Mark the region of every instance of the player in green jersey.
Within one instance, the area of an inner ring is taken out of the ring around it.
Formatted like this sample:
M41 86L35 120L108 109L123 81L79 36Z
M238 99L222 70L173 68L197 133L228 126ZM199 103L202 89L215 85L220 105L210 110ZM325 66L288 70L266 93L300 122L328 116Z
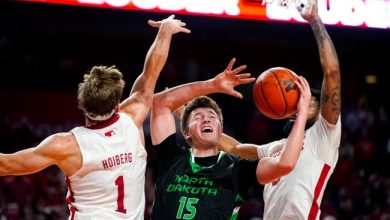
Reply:
M301 76L296 83L300 92L300 97L296 122L288 138L285 149L278 158L268 157L258 160L243 160L236 156L231 155L218 150L218 145L223 132L223 123L221 109L213 100L203 95L214 93L223 93L242 98L241 94L233 89L236 85L251 83L255 80L247 73L239 74L246 66L241 66L233 70L234 58L222 73L209 80L190 83L169 89L155 95L152 107L150 125L152 142L155 146L159 174L156 184L156 195L152 212L152 219L161 219L165 220L176 219L231 219L235 217L239 208L239 200L246 198L248 189L252 186L259 184L266 184L292 171L302 148L305 124L311 95L309 86L306 80ZM181 128L184 136L190 147L184 149L177 146L176 137L176 126L172 112L189 101L184 110Z

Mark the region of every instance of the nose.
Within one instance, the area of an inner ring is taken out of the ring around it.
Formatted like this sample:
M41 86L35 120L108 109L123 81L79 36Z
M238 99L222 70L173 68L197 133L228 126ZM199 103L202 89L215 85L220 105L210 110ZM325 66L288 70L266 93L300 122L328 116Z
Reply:
M203 119L203 123L207 123L211 121L209 116L205 116Z

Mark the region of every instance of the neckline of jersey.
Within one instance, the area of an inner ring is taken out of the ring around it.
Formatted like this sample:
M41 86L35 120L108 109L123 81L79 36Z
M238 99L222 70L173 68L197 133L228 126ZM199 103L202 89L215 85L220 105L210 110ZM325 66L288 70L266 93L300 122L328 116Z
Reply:
M219 164L218 163L225 153L226 152L220 151L219 153L217 161L215 164L208 166L202 166L196 163L195 160L195 156L194 156L191 148L189 149L190 155L189 160L190 166L192 170L193 173L196 173L202 170L211 168L217 164Z

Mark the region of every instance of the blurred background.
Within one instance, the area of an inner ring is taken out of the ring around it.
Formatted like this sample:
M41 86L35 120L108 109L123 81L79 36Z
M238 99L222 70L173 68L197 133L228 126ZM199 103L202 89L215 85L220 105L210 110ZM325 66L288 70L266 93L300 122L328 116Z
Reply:
M77 108L77 87L84 73L95 65L115 65L124 73L126 84L124 96L129 93L135 78L141 73L145 56L158 30L147 26L147 19L161 20L169 15L165 13L89 7L83 7L10 1L0 1L0 153L10 153L34 146L50 134L69 130L84 123L82 113ZM339 161L326 189L321 206L323 219L385 220L390 218L390 137L388 85L390 72L388 67L390 46L390 29L383 29L326 25L327 29L336 47L340 62L342 78L342 123L343 129ZM177 14L176 17L186 22L192 33L174 35L167 63L158 81L156 91L184 83L208 79L223 71L231 58L237 57L236 65L248 64L247 71L256 77L269 68L277 66L286 67L307 78L312 87L320 89L322 74L316 42L309 25L300 23L290 23ZM67 219L68 213L65 201L66 188L64 177L55 166L36 174L18 177L0 177L0 219L50 220ZM252 84L238 87L244 96L243 100L218 94L210 96L218 101L223 111L225 132L241 141L261 144L284 137L282 130L285 121L268 119L259 113L252 102ZM244 204L240 213L239 219L262 219L262 189L251 189L251 199ZM155 177L153 152L149 139L149 121L144 124L149 155L146 190L147 198L146 219L149 215L154 195L153 189Z

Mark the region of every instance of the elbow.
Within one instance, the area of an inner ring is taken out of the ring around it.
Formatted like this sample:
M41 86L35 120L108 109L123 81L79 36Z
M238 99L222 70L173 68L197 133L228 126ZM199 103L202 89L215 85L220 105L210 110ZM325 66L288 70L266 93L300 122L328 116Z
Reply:
M269 175L261 175L261 173L257 172L256 174L257 180L259 183L263 185L268 184L274 181L276 181L280 178L284 176L289 174L294 168L294 165L282 164L277 164L275 171L273 174Z
M324 71L324 75L327 77L338 77L340 75L340 71L339 66L338 64L335 64L330 66Z
M278 169L280 174L283 176L289 174L295 167L295 163L291 162L287 162L279 161L277 169Z
M152 99L152 108L161 106L163 103L163 99L162 101L161 95L157 94L154 94L151 99Z

